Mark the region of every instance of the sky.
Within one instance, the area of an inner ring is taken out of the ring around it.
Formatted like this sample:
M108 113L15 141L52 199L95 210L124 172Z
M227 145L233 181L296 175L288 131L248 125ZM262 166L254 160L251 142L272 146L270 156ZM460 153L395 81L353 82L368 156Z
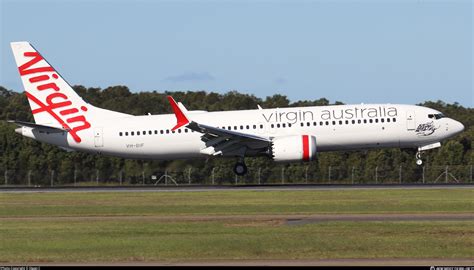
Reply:
M197 91L204 90L222 93L235 90L262 98L276 94L287 95L291 101L325 98L346 103L394 103L415 104L430 100L442 100L448 103L457 102L466 107L474 107L473 66L473 1L450 1L407 0L393 1L328 1L162 1L140 0L76 1L68 0L44 1L0 0L0 85L16 91L23 90L9 44L14 41L30 41L70 84L104 88L115 85L126 85L133 91Z

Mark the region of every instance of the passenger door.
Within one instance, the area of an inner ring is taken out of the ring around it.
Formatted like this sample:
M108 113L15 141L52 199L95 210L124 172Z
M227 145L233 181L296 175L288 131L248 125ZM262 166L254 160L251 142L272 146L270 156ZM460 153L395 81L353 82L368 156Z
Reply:
M406 120L407 126L407 130L415 130L416 123L415 122L415 112L413 111L407 111Z

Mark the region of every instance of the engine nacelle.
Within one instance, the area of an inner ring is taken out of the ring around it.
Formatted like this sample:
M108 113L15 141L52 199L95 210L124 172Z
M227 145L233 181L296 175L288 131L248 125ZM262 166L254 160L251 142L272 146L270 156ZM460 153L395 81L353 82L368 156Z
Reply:
M278 137L274 138L272 142L272 156L274 161L279 162L304 161L308 161L313 160L316 156L316 137L309 135L295 135L291 136Z

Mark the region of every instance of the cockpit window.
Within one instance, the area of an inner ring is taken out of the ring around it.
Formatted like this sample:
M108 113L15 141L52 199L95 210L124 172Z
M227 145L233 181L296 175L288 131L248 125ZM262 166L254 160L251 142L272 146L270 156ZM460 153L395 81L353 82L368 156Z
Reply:
M440 119L445 117L444 115L440 113L441 114L428 114L428 118Z

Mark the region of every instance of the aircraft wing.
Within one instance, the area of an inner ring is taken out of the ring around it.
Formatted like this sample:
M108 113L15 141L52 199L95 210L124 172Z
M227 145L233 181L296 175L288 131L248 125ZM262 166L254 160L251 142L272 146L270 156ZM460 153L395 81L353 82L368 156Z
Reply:
M193 130L204 134L208 134L214 136L231 137L235 137L235 138L252 140L266 142L271 142L271 140L267 138L239 132L228 130L223 129L203 124L200 124L193 121L186 126L187 127Z
M182 108L183 108L182 104L178 105L172 97L168 95L168 98L177 119L177 123L172 130L176 130L178 128L183 126L197 132L202 133L201 140L205 142L206 148L201 149L201 153L211 155L240 156L244 156L246 152L250 151L254 153L265 152L270 145L271 139L267 137L258 136L241 132L223 129L189 120Z

